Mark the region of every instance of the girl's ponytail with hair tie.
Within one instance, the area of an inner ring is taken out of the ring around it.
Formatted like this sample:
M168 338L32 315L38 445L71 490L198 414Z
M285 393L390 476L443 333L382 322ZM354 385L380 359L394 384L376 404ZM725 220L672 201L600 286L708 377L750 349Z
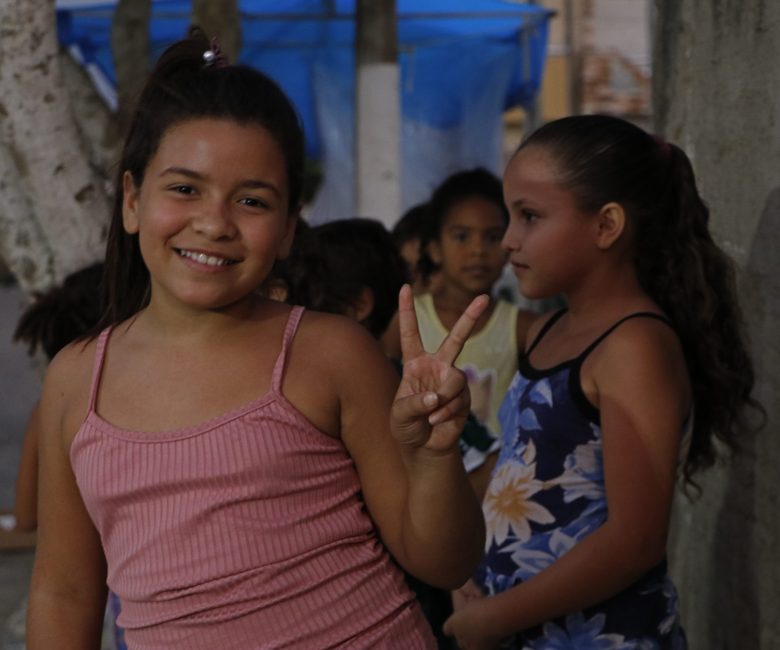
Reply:
M210 48L203 53L203 59L206 67L213 67L220 68L227 67L229 64L227 57L220 47L217 38L213 37L210 43Z

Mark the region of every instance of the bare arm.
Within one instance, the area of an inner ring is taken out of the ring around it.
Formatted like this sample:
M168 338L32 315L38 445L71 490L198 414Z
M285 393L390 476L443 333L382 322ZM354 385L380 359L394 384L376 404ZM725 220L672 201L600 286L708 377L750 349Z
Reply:
M364 370L352 374L356 383L343 403L342 437L356 463L368 507L389 549L406 570L428 583L443 587L455 587L464 582L480 558L484 541L484 524L479 504L467 479L457 442L469 408L468 390L463 375L452 367L452 362L484 306L484 300L474 304L464 322L453 328L454 335L440 349L441 357L422 353L410 292L407 286L401 297L401 332L406 331L411 346L404 345L404 376L396 393L397 378L387 361L370 361L370 354L360 353ZM368 402L366 391L367 377L381 389Z
M659 323L635 321L616 331L593 358L592 377L597 390L602 426L606 493L609 515L605 523L550 566L529 580L495 597L468 600L447 622L444 630L456 636L462 648L492 648L502 639L513 633L603 601L628 587L663 558L675 478L675 471L682 422L688 410L689 390L682 354L671 330Z
M105 563L98 535L85 509L72 472L68 455L73 419L67 416L67 406L73 350L67 348L50 366L44 386L40 410L40 469L39 528L37 550L30 590L27 626L27 647L31 650L50 648L87 650L100 648L101 627L106 600Z
M14 513L17 530L26 532L35 530L37 523L37 498L38 476L38 436L40 429L39 404L36 403L32 409L25 429L18 472L15 487L15 494Z

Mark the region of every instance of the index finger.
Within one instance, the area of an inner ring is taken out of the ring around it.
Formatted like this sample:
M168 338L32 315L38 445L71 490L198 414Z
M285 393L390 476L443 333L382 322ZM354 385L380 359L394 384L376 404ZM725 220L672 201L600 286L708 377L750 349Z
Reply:
M474 299L459 318L442 343L435 354L438 359L446 364L453 365L474 328L478 320L487 307L489 302L489 297L483 294Z
M410 285L406 284L401 289L399 296L399 306L398 310L401 352L402 360L404 363L409 360L415 358L424 354L425 352L421 339Z

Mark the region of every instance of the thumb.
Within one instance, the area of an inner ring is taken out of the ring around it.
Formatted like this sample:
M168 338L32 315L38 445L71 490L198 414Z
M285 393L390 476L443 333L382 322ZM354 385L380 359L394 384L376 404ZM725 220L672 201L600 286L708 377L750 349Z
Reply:
M448 636L453 636L452 621L453 616L450 616L444 623L442 627L443 633Z
M397 423L403 425L426 417L436 408L439 403L439 397L434 391L425 391L427 392L413 394L408 396L396 399L393 405L393 415Z
M430 435L431 428L427 420L428 415L434 410L439 402L439 397L434 392L424 392L396 399L392 408L392 419L395 438L403 444L415 445L415 446L424 444Z

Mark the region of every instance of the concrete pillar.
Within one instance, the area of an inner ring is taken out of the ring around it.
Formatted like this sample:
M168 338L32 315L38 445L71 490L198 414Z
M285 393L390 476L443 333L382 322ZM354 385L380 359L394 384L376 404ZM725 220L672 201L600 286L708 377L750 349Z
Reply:
M658 132L684 148L691 157L703 196L710 206L714 236L734 258L739 268L740 294L757 374L757 395L768 412L768 425L757 436L745 439L742 455L700 476L703 496L692 504L681 498L677 502L670 548L673 574L680 590L682 611L692 649L780 649L780 490L780 335L780 101L780 4L758 0L657 0L654 66L654 100Z

